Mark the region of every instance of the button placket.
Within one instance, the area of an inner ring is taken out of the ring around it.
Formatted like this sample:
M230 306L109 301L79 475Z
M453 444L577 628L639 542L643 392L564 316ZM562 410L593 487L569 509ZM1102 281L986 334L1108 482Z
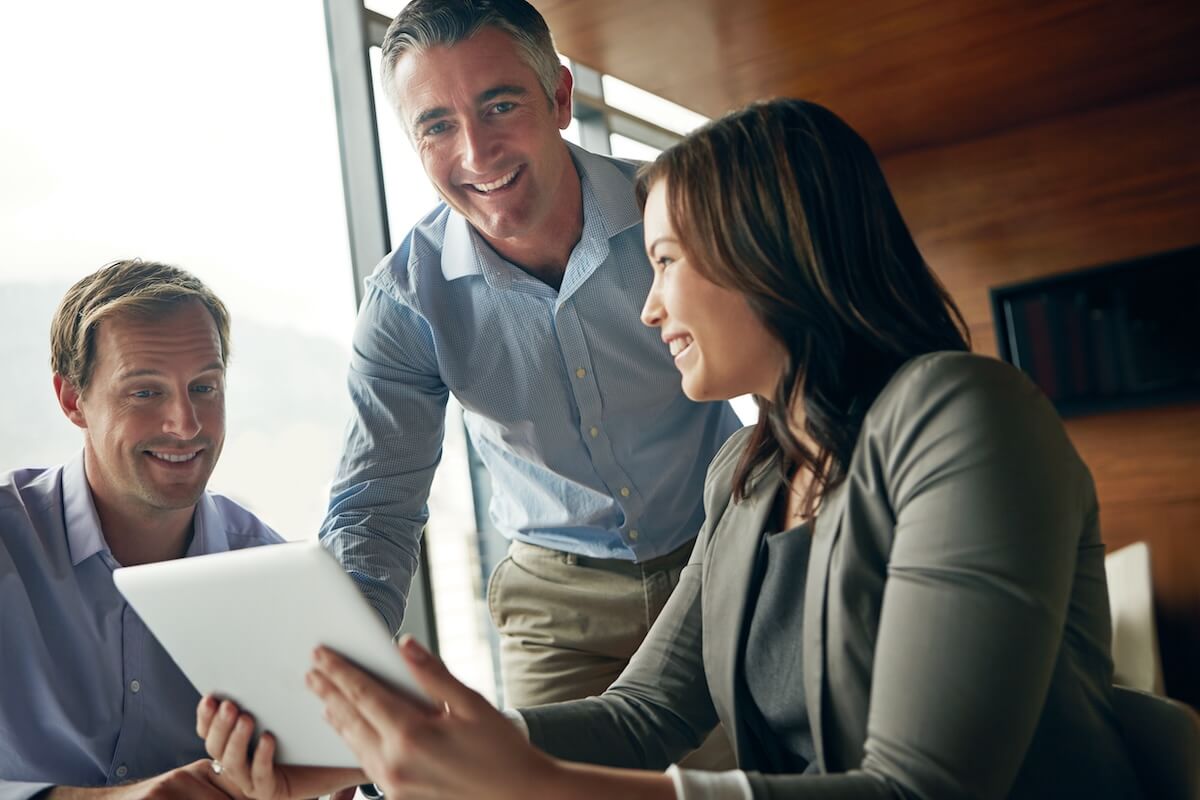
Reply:
M113 754L112 779L123 780L138 768L143 737L146 731L141 680L134 676L143 675L143 650L148 633L130 605L126 604L121 614L122 666L122 677L124 692L124 711Z

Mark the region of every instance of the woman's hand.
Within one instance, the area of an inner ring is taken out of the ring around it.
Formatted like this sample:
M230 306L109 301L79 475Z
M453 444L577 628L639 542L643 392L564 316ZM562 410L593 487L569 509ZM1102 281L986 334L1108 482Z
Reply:
M388 687L324 647L314 653L314 667L307 677L309 687L325 702L325 716L357 756L366 773L391 798L531 798L563 795L562 787L555 785L565 777L557 762L534 748L511 721L489 704L482 696L455 680L442 663L410 637L403 638L398 648L419 684L436 703L437 707Z
M256 726L250 714L243 712L230 700L220 701L210 695L203 697L197 708L197 732L205 741L206 750L212 759L221 765L221 777L234 784L245 796L259 800L289 800L320 796L346 788L346 800L351 797L356 786L367 781L362 772L354 769L313 767L281 766L274 764L276 739L268 732L262 734L251 755L251 739Z

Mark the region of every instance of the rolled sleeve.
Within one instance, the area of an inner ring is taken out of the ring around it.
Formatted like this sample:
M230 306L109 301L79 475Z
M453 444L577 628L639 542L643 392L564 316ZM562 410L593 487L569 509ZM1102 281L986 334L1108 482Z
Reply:
M334 554L393 632L398 630L403 619L406 598L418 563L421 531L428 517L427 499L434 472L440 459L448 392L439 375L429 329L417 313L372 284L357 320L348 381L354 412L347 431L343 453L332 488L327 516L319 535L324 545Z

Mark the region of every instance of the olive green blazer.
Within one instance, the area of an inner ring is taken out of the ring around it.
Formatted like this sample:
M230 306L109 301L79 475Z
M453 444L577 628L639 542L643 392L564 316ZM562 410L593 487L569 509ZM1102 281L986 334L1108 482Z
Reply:
M937 353L915 358L896 372L866 415L844 482L826 497L815 521L805 596L803 630L779 630L796 644L821 775L749 775L756 797L868 798L1065 797L1111 798L1140 796L1111 704L1110 621L1094 484L1050 404L1024 375L1003 362L963 353ZM522 710L534 743L559 757L620 766L662 769L698 744L718 720L724 723L737 753L746 747L738 702L740 653L751 573L780 483L779 469L766 470L741 502L730 502L730 483L750 429L734 435L711 464L705 494L707 520L678 586L644 643L616 683L599 698Z

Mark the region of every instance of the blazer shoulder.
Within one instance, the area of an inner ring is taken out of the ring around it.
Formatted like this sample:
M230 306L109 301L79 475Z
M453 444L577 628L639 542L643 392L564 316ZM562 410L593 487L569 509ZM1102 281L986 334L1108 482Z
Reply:
M1075 485L1086 495L1092 495L1090 472L1075 450L1053 405L1025 373L998 359L961 352L939 352L914 358L900 368L872 405L864 421L853 470L880 466L897 481L956 463L964 468L984 458L995 465L1023 465L1031 470L1034 464L1049 471L1048 477L1064 494Z
M991 357L964 352L932 352L912 359L899 368L882 390L868 411L866 427L884 418L898 418L912 419L950 410L971 415L978 413L987 414L1007 408L1009 415L1057 416L1052 407L1038 388L1025 374L1010 364Z

